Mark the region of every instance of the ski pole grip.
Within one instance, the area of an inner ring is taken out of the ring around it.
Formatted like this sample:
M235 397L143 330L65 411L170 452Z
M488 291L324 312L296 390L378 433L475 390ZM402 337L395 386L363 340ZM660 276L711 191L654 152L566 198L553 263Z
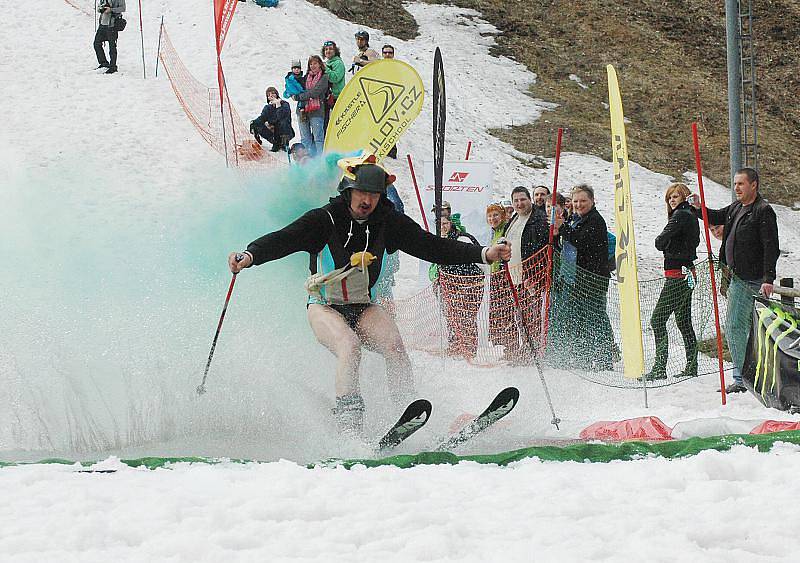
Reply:
M496 242L496 244L505 246L509 244L508 238L504 237L500 237ZM505 264L509 262L504 260L505 261L501 261Z
M244 261L245 255L242 253L236 253L235 258L235 260L237 263L242 261L243 259Z

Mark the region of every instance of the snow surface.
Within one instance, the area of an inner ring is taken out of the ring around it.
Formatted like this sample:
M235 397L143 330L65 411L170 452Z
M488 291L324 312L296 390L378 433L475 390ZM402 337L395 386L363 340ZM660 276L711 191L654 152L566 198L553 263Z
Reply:
M93 20L60 0L38 4L33 18L29 4L13 3L4 11L3 33L19 44L36 44L0 61L5 102L0 109L0 159L7 177L0 187L0 285L4 293L0 313L0 460L35 460L57 455L73 459L189 454L274 460L265 464L178 465L169 470L133 470L109 459L100 466L119 469L114 474L80 473L72 466L38 465L0 469L0 560L38 561L177 560L433 561L542 560L796 560L797 538L780 533L797 515L793 478L800 460L796 446L778 445L767 455L740 446L730 453L705 452L691 459L595 464L522 462L506 468L474 465L363 470L307 469L297 464L332 457L367 455L362 446L339 441L331 427L333 395L331 356L315 344L303 317L302 258L260 268L239 277L204 396L195 395L230 276L225 267L226 252L295 217L302 207L324 202L327 188L303 183L286 171L255 179L230 171L185 118L163 73L153 79L158 22L162 12L178 52L196 77L210 86L215 82L211 5L179 0L144 3L146 80L142 79L136 2L129 2L129 28L120 36L120 74L94 75ZM553 429L537 376L524 368L483 369L417 352L412 354L420 394L433 400L437 415L399 451L414 452L429 448L459 414L479 411L505 385L519 386L522 401L508 419L458 453L504 451L541 438L573 437L590 422L653 415L670 424L720 416L748 420L797 418L761 406L751 395L736 395L722 408L713 375L650 392L648 409L640 392L601 387L556 369L545 372L563 428ZM408 4L420 24L420 37L406 42L370 29L373 46L390 41L430 86L433 49L438 45L445 55L448 101L447 156L460 159L472 139L474 158L494 161L497 198L517 184L552 183L552 168L532 170L519 162L533 158L488 135L489 128L547 118L552 103L531 98L526 89L536 78L514 61L488 55L496 30L473 11L444 6ZM301 0L282 0L278 8L265 10L249 2L239 4L223 56L231 97L244 118L260 111L266 85L281 85L289 61L316 52L324 39L337 40L347 60L356 26ZM658 272L660 256L651 243L664 224L663 190L671 179L631 163L639 257L645 277ZM612 224L611 164L595 157L565 152L559 177L561 189L585 181L598 190L598 208ZM362 365L368 431L376 433L397 415L386 401L382 360L369 354ZM799 230L796 212L778 207L783 255L778 274L797 276ZM420 163L431 158L429 103L398 146ZM420 218L403 158L390 164L411 215ZM398 293L416 292L416 260L403 256ZM726 188L705 180L710 206L724 206L730 197ZM54 27L42 34L42 20Z

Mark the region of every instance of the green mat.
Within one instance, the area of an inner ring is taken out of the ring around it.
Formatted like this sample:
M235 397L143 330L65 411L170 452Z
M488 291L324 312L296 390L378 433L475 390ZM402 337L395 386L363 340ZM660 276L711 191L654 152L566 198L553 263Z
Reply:
M308 468L341 466L349 469L358 465L368 467L391 466L407 468L419 465L456 464L462 461L469 461L484 464L504 465L529 458L537 458L543 461L603 462L632 460L654 457L673 459L691 456L706 450L726 451L737 445L755 447L761 452L769 451L776 442L800 444L800 430L758 435L730 435L650 443L643 442L605 443L580 443L564 446L538 445L507 452L493 454L461 456L444 452L426 452L410 455L398 455L380 459L331 459L307 465ZM228 459L196 457L147 457L134 459L121 459L122 463L131 467L162 468L178 463L192 463L215 464L224 462L243 463L259 463L258 460ZM0 461L0 467L36 464L73 464L77 462L63 459L45 459L35 462L10 462ZM84 462L80 465L87 467L96 462Z

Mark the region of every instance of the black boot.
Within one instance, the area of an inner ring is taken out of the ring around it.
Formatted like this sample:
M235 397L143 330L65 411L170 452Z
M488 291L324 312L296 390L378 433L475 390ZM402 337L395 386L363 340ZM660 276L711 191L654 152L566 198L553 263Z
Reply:
M281 149L281 147L279 143L275 142L273 142L271 147L270 152L279 152Z
M677 377L697 377L698 373L698 362L696 357L692 359L688 359L685 368Z
M667 378L666 370L664 365L657 362L650 371L644 377L649 381L665 379ZM641 375L637 380L642 381Z
M116 66L109 66L105 73L106 74L112 74L118 72L118 70Z

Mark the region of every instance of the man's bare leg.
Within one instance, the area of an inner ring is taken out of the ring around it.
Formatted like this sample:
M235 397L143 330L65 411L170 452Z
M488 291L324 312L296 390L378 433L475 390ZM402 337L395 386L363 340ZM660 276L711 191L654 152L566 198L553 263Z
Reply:
M397 406L405 406L415 398L414 382L411 363L396 324L387 312L381 306L373 305L366 309L359 320L357 327L358 333L365 345L384 356L385 358L390 397Z
M361 358L361 342L358 335L351 329L341 314L326 305L310 304L307 310L308 321L317 340L332 352L337 357L336 380L336 395L340 397L354 393L360 393L358 370Z

